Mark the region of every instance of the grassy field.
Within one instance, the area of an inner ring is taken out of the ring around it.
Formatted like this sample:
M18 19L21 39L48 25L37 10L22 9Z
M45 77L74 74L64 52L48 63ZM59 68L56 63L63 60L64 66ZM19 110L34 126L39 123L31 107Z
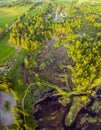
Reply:
M15 6L10 8L4 7L5 8L0 8L0 28L4 28L3 29L5 28L5 24L10 24L8 25L12 24L17 17L20 16L25 12L32 6L30 5L26 6ZM12 47L8 45L9 35L9 33L7 33L6 36L3 37L0 41L0 64L4 63L6 60L7 59L11 58L13 55L17 54L17 51Z
M14 61L14 63L11 69L7 74L8 77L12 78L13 84L14 82L13 89L15 90L23 96L24 94L24 90L26 89L26 85L21 81L20 75L21 63L23 59L23 58L27 52L23 49L22 48L20 52L16 51L14 47L10 46L8 43L10 32L8 32L0 41L0 65L5 66L6 62L9 60L13 61L12 60L12 58L16 57L16 61ZM9 24L9 25L13 23L17 17L22 15L25 12L31 7L31 5L28 5L24 6L15 6L10 8L4 7L5 8L0 8L0 27L4 29L5 29L5 24Z
M11 60L12 62L12 57L16 57L16 61L14 61L13 65L9 72L7 72L7 77L11 78L13 82L13 89L21 95L22 98L24 94L24 92L27 86L26 86L21 79L20 74L21 64L24 57L27 52L26 50L22 49L20 50L22 51L18 52L14 49L15 48L8 45L9 33L0 41L1 42L0 47L0 65L4 65L8 60Z
M59 3L63 3L68 4L69 3L78 2L78 0L54 0L53 2Z
M24 89L26 88L22 87L24 85L26 87L22 82L20 79L20 75L19 75L20 73L19 72L21 67L21 63L25 54L28 52L22 49L21 50L20 52L17 51L13 48L15 47L13 47L8 44L9 36L10 33L8 32L0 41L0 65L3 65L1 66L5 65L8 60L12 60L13 57L16 57L17 60L15 62L13 66L8 74L12 79L14 82L14 89L19 92L23 94L20 95L23 95L24 93ZM5 28L5 24L7 23L8 24L12 24L15 19L19 16L20 16L25 12L32 6L30 5L26 5L28 6L15 6L10 8L4 7L5 8L0 8L0 27Z
M17 0L0 0L1 3L1 1L6 2L10 2L15 1Z
M7 35L3 37L4 38L0 40L0 64L4 63L6 60L7 59L8 59L13 56L13 55L17 53L15 49L12 47L8 45L9 35L9 33L7 33Z
M60 3L60 2L64 3L68 3L70 1L66 0L55 0L52 2Z
M67 3L71 3L72 4L72 3L78 3L79 2L79 0L54 0L53 2L60 3L61 2L61 3L66 3L67 4ZM101 2L101 0L94 0L95 3L97 3L97 2ZM91 0L90 2L93 2L93 0ZM82 0L80 2L84 1L84 0ZM89 1L89 0L88 0Z
M1 41L0 39L0 65L6 64L5 63L5 62L12 59L12 57L16 57L17 60L16 61L14 64L14 65L8 75L12 75L12 76L15 81L17 86L18 86L18 83L17 83L19 79L19 68L22 60L24 56L24 55L28 52L23 49L19 52L15 50L16 49L8 44L9 36L9 31L6 36L5 35Z
M25 12L32 6L30 5L26 5L28 6L16 6L9 8L10 7L6 8L8 7L0 8L0 27L4 29L6 24L11 25L15 20L18 16L20 16Z

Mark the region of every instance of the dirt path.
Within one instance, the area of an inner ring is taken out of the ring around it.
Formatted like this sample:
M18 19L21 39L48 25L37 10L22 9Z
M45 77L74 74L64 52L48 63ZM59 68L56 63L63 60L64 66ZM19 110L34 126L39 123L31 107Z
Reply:
M16 101L14 100L14 96L12 94L5 92L0 92L0 123L4 128L4 130L7 130L7 125L10 125L14 123L14 121L13 116L11 111L12 107L16 105ZM6 110L5 103L6 103L9 102L9 110Z

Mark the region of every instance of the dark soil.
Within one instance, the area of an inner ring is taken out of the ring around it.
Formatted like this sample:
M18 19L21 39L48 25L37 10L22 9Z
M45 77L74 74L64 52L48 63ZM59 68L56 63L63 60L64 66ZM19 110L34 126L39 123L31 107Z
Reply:
M37 130L45 129L46 130L64 130L64 125L63 121L64 119L64 115L65 111L69 108L69 104L67 109L67 106L63 106L59 103L57 98L55 97L48 98L50 97L47 98L39 103L35 104L34 106L34 110L36 110L35 114L34 112L34 117L35 115L37 122L38 120L38 125Z
M60 77L62 77L59 75L67 75L67 78L69 79L64 79L68 81L69 86L71 86L71 90L74 86L74 85L71 80L71 72L67 67L68 65L72 65L74 64L72 60L69 58L68 57L67 52L67 48L63 46L58 47L60 48L55 48L54 45L56 42L56 40L51 40L45 45L44 45L40 52L36 57L36 59L35 59L38 65L37 66L37 67L34 66L28 69L28 68L23 67L25 65L22 65L22 76L23 75L26 82L31 82L35 81L35 77L34 74L38 73L38 76L39 74L41 78L53 84L55 84L61 87L61 86L65 86L65 87L67 86L66 81L62 81Z
M33 105L34 107L34 112L33 112L36 119L38 121L38 125L37 130L101 130L101 103L99 99L100 98L92 99L91 101L86 108L82 108L77 115L76 119L70 127L66 127L65 124L65 120L64 122L67 113L69 112L70 107L72 104L72 98L70 102L65 106L59 103L58 99L60 98L58 97L49 97L45 99L41 101L40 101ZM98 101L99 104L96 110L92 110L92 107L94 103L95 102ZM93 104L92 102L93 99Z

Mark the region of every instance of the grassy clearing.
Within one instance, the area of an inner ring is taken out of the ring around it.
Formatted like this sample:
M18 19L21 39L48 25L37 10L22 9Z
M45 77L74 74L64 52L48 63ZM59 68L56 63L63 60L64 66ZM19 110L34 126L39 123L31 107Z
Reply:
M21 63L25 54L28 52L22 49L20 52L17 52L14 48L14 47L9 46L8 43L9 37L9 33L7 33L7 35L2 38L4 39L0 40L0 65L4 65L7 60L11 60L13 58L11 57L16 57L16 60L13 66L8 74L7 74L10 79L11 77L14 84L14 90L15 90L23 96L24 95L24 91L26 87L20 79L20 73Z
M25 12L32 6L30 5L26 5L28 6L20 6L8 7L0 8L0 27L4 29L6 24L11 25L15 20L18 16L20 16Z
M3 37L4 38L0 40L0 64L2 64L7 60L13 56L13 55L17 53L17 51L12 47L8 45L9 33L7 33L7 35Z
M11 60L13 58L11 57L16 57L16 60L13 66L8 74L9 78L10 76L14 82L14 89L20 92L21 92L20 89L20 87L18 87L23 85L23 84L20 80L20 74L19 76L20 72L21 62L22 62L24 55L28 52L22 49L20 52L18 52L14 49L15 48L8 45L9 33L6 33L8 34L4 37L3 38L0 42L0 65L4 65L7 60Z
M3 29L5 28L5 24L10 24L8 25L12 24L17 17L20 16L32 6L30 5L26 6L15 6L10 8L4 7L5 8L0 8L0 28L4 28ZM5 61L9 59L13 56L18 53L14 48L8 45L9 35L9 33L7 33L6 36L3 37L0 41L0 65L4 63Z
M2 41L2 44L0 44L0 52L2 51L2 53L0 53L0 65L1 64L5 63L2 61L6 60L5 61L12 58L12 57L16 57L16 60L11 69L8 73L7 76L12 79L13 83L13 90L14 90L19 93L19 94L22 98L24 96L27 85L23 83L23 81L21 79L20 74L21 68L21 64L25 55L26 55L27 51L23 49L19 52L18 52L12 47L8 45L7 41L9 37L9 35L8 33ZM30 100L30 97L28 96L27 95L28 99L26 97L26 100ZM26 106L28 107L27 104Z
M8 45L9 35L9 31L0 41L0 65L4 65L8 60L12 60L12 57L16 57L17 60L13 62L15 62L10 71L10 73L9 71L7 75L10 79L11 77L14 84L13 89L16 91L23 97L24 93L25 88L26 90L26 86L21 80L20 75L21 63L23 59L23 58L27 52L28 51L23 50L23 49L19 52L18 52L14 49L15 48ZM0 26L1 28L5 28L5 24L10 24L8 25L12 24L17 17L22 15L25 12L32 6L30 5L26 5L28 6L15 6L10 8L4 7L5 8L0 8Z
M20 52L18 52L14 49L15 48L8 45L9 33L6 33L8 34L4 37L3 38L0 42L0 64L2 64L3 65L5 60L6 62L9 58L11 61L12 57L16 57L16 60L13 65L11 69L7 74L8 77L12 79L13 83L13 85L12 89L16 91L19 95L19 97L20 95L22 99L25 93L25 91L27 87L27 85L23 83L23 80L22 82L20 74L21 68L21 64L25 55L26 55L27 51L23 49L22 48ZM25 107L29 110L31 109L31 105L30 103L31 99L29 95L28 94L25 100Z
M17 0L0 0L4 2L10 2L15 1Z
M27 86L27 84L26 84L22 81L20 73L21 73L21 64L25 55L28 53L26 50L22 49L19 54L18 54L16 63L15 64L11 70L9 74L9 76L11 76L14 86L13 87L13 91L14 89L17 93L18 91L19 96L21 96L21 100L22 99L25 93ZM31 109L31 101L30 103L31 99L31 97L28 93L25 99L25 108L30 111Z
M14 83L14 90L18 91L22 96L24 93L24 91L23 91L26 87L27 86L23 84L23 81L22 81L20 76L21 64L24 57L27 52L28 51L22 50L20 50L22 51L18 54L16 63L14 65L9 74L10 76L11 74L11 77ZM24 88L24 86L25 86L25 87Z
M60 2L64 3L68 3L68 0L55 0L52 2L60 3Z
M67 4L75 2L72 0L54 0L53 2L59 3L63 3ZM78 0L75 0L76 3Z
M28 12L30 13L28 14L33 15L33 14L36 15L40 13L42 12L37 11L39 10L34 9Z

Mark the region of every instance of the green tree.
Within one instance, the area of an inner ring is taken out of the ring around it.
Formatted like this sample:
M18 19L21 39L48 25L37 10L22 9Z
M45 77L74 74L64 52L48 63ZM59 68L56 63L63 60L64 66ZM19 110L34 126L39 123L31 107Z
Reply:
M0 82L0 90L5 90L12 87L12 85L11 81L8 81L10 80L5 77L1 77Z

